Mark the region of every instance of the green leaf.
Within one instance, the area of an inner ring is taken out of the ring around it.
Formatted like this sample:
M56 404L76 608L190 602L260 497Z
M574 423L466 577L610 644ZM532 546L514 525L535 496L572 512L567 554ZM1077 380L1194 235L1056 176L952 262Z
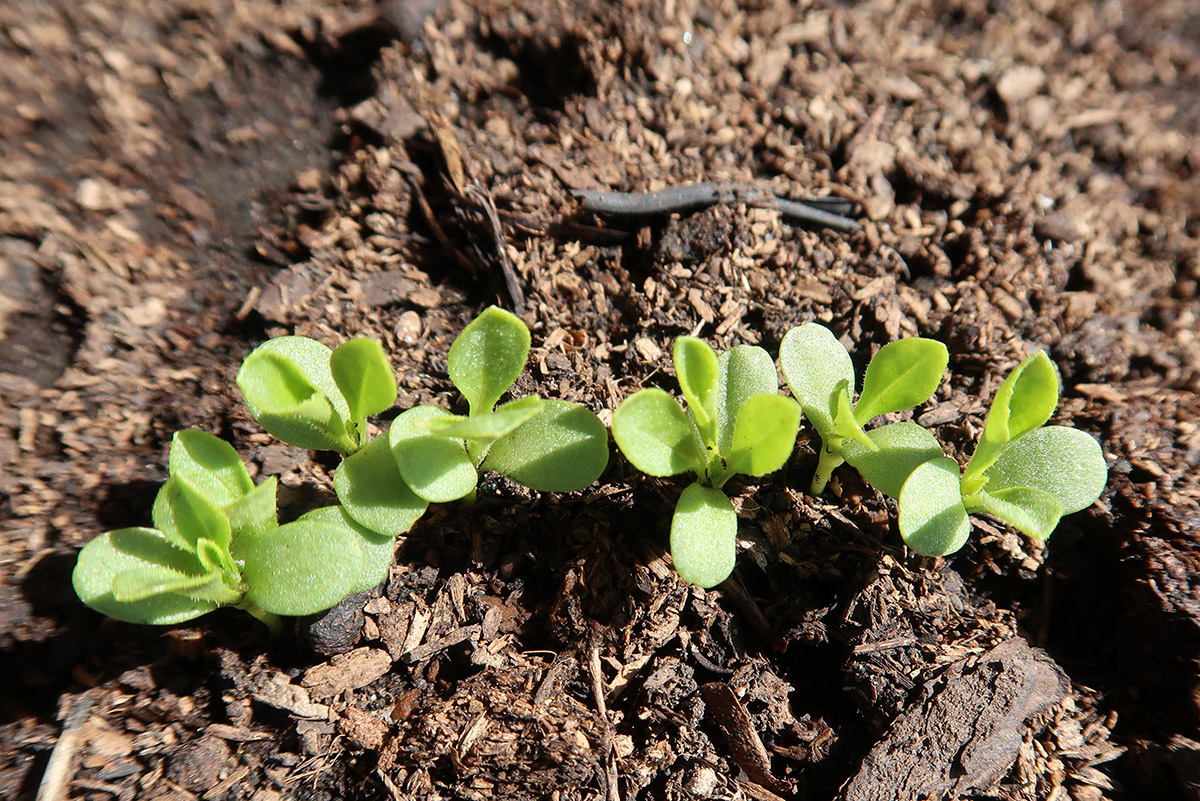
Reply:
M926 429L912 422L900 422L884 425L866 433L877 449L872 452L856 441L845 441L842 451L846 459L862 476L867 482L884 494L894 498L898 497L905 481L918 466L943 455L942 447L934 435Z
M721 583L731 574L735 565L737 522L736 514L727 496L720 490L693 483L683 491L676 505L671 527L670 547L675 568L682 579L708 589Z
M988 513L1006 522L1030 536L1042 540L1047 539L1054 530L1062 515L1063 509L1058 499L1048 492L1030 487L1012 487L992 493L982 492L977 496L978 502L970 507L970 511Z
M157 530L145 528L132 528L108 532L88 542L80 552L72 577L73 587L83 603L101 613L122 621L145 624L170 625L189 620L213 610L219 604L178 595L164 594L131 601L119 601L113 594L113 581L122 574L144 572L157 575L163 569L171 570L177 575L185 575L199 571L199 564L194 555L178 549Z
M744 403L751 397L761 394L778 394L779 381L774 362L766 351L760 347L748 345L738 345L718 357L718 374L715 406L716 410L718 453L725 455L731 453L737 417Z
M155 526L177 547L194 553L197 540L202 537L212 540L224 549L228 550L231 537L231 526L226 514L180 476L172 476L161 488L153 505L152 518Z
M225 509L232 532L230 550L235 559L239 558L238 553L244 543L278 525L277 508L277 495L278 479L274 476L270 476L241 499Z
M840 382L834 393L833 439L825 445L840 453L847 441L857 441L863 448L874 449L875 445L870 439L855 415L851 404L849 387Z
M695 337L681 336L676 339L673 352L673 359L680 388L699 429L702 438L707 446L716 446L716 429L718 369L718 356L707 343Z
M878 415L909 409L925 401L932 396L941 382L948 363L948 352L946 346L938 341L922 338L906 338L886 345L877 352L866 369L862 391L855 407L855 417L862 425Z
M910 548L920 554L928 556L943 556L957 551L965 544L971 528L969 518L961 496L959 466L949 457L938 457L918 466L904 483L899 494L899 526L902 537Z
M356 522L378 533L394 537L407 532L426 510L428 503L413 492L402 478L387 438L377 436L365 447L342 462L334 473L334 484L338 497L346 511Z
M817 430L824 442L833 436L834 399L837 386L843 381L853 391L855 375L851 356L830 330L816 323L806 323L787 332L780 346L779 366L792 393L801 405L804 415Z
M377 533L358 524L349 516L341 506L330 506L315 509L301 516L298 520L345 526L357 534L363 553L363 561L359 576L347 594L361 592L374 588L387 579L394 556L397 542L396 538Z
M727 461L726 475L743 474L753 476L761 476L781 468L792 454L797 436L800 418L800 408L793 399L774 394L761 394L750 397L743 405L736 421L731 455Z
M517 316L491 305L466 327L452 345L448 356L448 371L452 381L468 401L472 416L490 413L500 398L514 383L524 369L530 345L530 332Z
M182 430L173 435L169 453L168 466L170 475L182 478L219 508L224 508L238 500L253 489L253 483L240 456L230 444L205 432L197 430Z
M706 458L698 450L690 421L675 399L660 388L642 389L624 400L613 414L612 425L613 436L620 450L633 465L646 474L656 476L669 476L689 471L703 474Z
M1094 437L1082 431L1064 426L1046 426L1029 432L1010 443L986 472L986 491L993 495L1008 488L1027 487L1038 489L1054 496L1062 506L1062 514L1070 514L1088 507L1099 498L1107 482L1107 467L1100 444Z
M115 575L112 582L112 596L115 601L125 604L143 601L155 596L171 593L190 595L188 590L198 587L211 581L217 571L199 574L185 574L161 565L146 564L136 568L123 571Z
M436 429L435 424L442 420L453 422L466 420L440 408L426 405L412 408L398 416L389 430L388 438L394 459L404 483L417 495L429 502L447 502L464 497L474 490L478 481L477 471L462 439L427 432ZM477 419L487 420L489 415Z
M332 352L330 363L331 374L348 407L349 419L353 424L360 444L365 440L366 434L365 422L368 417L386 410L395 402L398 392L396 379L380 342L370 338L357 338L345 342Z
M332 607L348 595L361 578L364 558L360 538L355 531L345 525L309 520L298 520L274 529L251 543L246 553L243 576L247 585L246 600L264 610L275 614L296 616L310 614Z
M450 415L430 418L429 428L432 433L462 440L496 440L510 433L529 420L543 409L543 399L537 396L527 396L502 405L493 412L472 417L466 417Z
M1044 351L1038 351L1027 358L1007 377L998 390L987 417L984 434L984 439L998 443L1009 442L1044 424L1052 414L1058 403L1058 376L1052 363Z
M270 433L282 440L299 447L318 450L334 450L344 453L353 452L360 443L345 429L350 421L349 407L338 389L331 370L332 351L324 345L306 337L286 336L268 340L248 355L237 375L237 383L254 418Z
M605 469L609 456L608 431L591 410L578 404L556 399L546 399L542 411L508 435L494 442L482 465L483 469L493 470L535 490L562 492L582 490L593 483ZM671 404L678 411L679 407L668 397Z

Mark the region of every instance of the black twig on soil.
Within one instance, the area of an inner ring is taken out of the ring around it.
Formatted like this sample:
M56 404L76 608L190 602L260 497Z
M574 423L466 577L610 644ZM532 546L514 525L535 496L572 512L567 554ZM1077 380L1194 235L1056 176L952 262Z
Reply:
M814 224L845 232L862 231L861 224L847 216L854 206L851 202L840 198L823 197L792 200L781 196L770 187L738 182L702 182L641 193L633 193L578 189L572 190L572 194L583 201L583 210L600 215L638 217L688 212L719 204L744 203L752 206L776 209L787 221Z

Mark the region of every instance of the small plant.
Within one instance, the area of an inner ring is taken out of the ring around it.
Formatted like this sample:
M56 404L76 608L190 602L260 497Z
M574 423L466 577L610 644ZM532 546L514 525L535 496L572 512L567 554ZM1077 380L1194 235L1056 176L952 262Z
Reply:
M229 444L201 431L180 431L173 437L169 458L170 477L158 493L152 510L153 528L137 527L110 531L88 542L80 553L72 578L76 592L86 605L113 618L129 622L166 625L184 622L224 605L241 608L278 630L278 615L305 615L329 608L349 594L371 588L386 578L395 541L353 523L338 506L316 509L289 524L277 524L275 477L255 486L239 456Z
M823 442L809 493L816 495L822 493L833 471L848 459L873 484L886 493L893 488L896 493L912 469L943 452L933 435L913 422L890 423L868 432L863 427L878 415L905 410L924 402L938 389L948 363L948 351L942 343L926 338L905 338L882 347L868 364L857 403L852 402L856 376L850 355L830 330L816 323L808 323L788 331L780 346L779 366L792 392ZM866 453L878 454L870 460L857 458Z
M899 529L907 545L922 555L945 555L961 549L971 530L968 513L989 513L1036 539L1048 539L1062 516L1084 509L1099 497L1107 481L1107 467L1099 442L1087 433L1069 427L1044 425L1058 405L1058 376L1046 353L1040 351L1025 359L1002 383L988 413L981 439L961 476L957 462L940 454L915 468L899 490Z
M721 488L733 474L761 476L779 469L793 452L801 411L791 399L778 395L779 380L772 359L763 349L742 344L719 356L704 342L692 337L677 338L673 355L678 381L687 404L686 412L667 392L656 388L643 389L624 400L613 415L612 428L617 445L633 465L649 475L665 477L692 471L697 479L681 493L672 520L670 546L676 570L682 578L705 588L714 586L727 578L735 565L737 520L733 506Z

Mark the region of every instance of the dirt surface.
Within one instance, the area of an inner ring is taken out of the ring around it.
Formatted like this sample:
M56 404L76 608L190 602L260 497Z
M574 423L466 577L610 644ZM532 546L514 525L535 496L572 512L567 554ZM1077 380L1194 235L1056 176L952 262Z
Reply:
M271 799L464 799L897 798L1099 799L1200 797L1200 300L1200 23L1186 0L1074 3L1051 0L819 2L506 2L502 0L41 2L17 0L0 6L0 284L0 797ZM333 345L359 334L382 338L401 382L396 412L418 402L458 404L444 368L449 342L472 316L490 302L518 310L534 332L530 368L515 389L583 402L607 420L620 400L645 385L673 389L669 352L675 336L694 332L723 349L744 341L775 351L788 328L815 319L842 335L858 366L897 336L930 335L949 344L951 379L914 415L963 460L1002 377L1034 348L1045 348L1062 372L1064 397L1055 418L1099 436L1112 471L1101 501L1064 521L1046 546L984 519L966 549L946 560L920 558L901 547L893 505L843 469L820 499L804 494L816 457L808 429L784 472L734 487L741 528L739 567L732 580L709 592L682 583L671 570L665 535L680 482L642 477L618 456L591 490L551 497L485 477L477 504L435 506L402 542L388 583L345 604L313 634L269 642L260 623L231 609L167 631L106 621L77 602L68 581L78 547L103 530L147 522L173 431L193 426L226 437L260 475L279 475L285 515L328 498L333 461L273 442L248 416L232 380L242 357L267 336L298 332ZM788 225L775 211L730 204L670 217L606 221L582 212L572 189L652 190L695 181L758 181L795 196L832 195L855 201L865 232L853 235Z

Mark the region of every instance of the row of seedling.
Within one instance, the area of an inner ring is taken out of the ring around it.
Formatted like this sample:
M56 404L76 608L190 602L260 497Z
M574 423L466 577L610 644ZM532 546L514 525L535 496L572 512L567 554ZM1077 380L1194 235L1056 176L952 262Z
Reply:
M247 357L236 379L252 415L269 433L297 447L338 451L344 458L332 476L339 504L310 511L291 523L278 523L274 476L256 485L229 444L200 431L178 431L171 443L168 478L152 507L153 526L109 531L83 547L72 580L84 603L119 620L156 624L176 624L225 605L237 606L278 628L278 617L316 613L386 578L397 537L410 529L431 504L474 498L481 471L494 471L537 491L580 491L598 479L609 461L608 431L594 413L579 404L532 395L500 403L526 366L531 334L520 318L492 306L467 326L450 348L447 373L468 403L466 416L433 406L418 406L399 413L385 433L370 437L367 419L393 407L398 383L377 340L354 339L333 350L305 336L270 339ZM988 513L1037 538L1049 537L1061 516L1089 506L1105 487L1107 468L1097 440L1072 428L1045 425L1058 403L1058 377L1042 351L1023 361L998 390L974 454L963 472L928 430L908 421L866 428L878 416L909 409L929 399L941 382L949 359L944 344L914 337L885 345L869 363L857 401L852 358L829 330L811 322L788 332L781 345L778 365L794 397L780 395L775 361L761 347L740 345L719 356L699 338L680 337L672 352L685 407L662 389L644 389L627 398L613 414L612 431L618 447L636 468L654 477L695 473L676 503L669 542L676 569L683 578L706 588L719 584L734 570L737 516L722 487L733 475L761 476L779 470L792 455L803 413L823 441L811 492L819 495L833 470L846 461L869 483L899 502L899 531L910 548L924 555L946 555L962 547L970 531L969 513Z

